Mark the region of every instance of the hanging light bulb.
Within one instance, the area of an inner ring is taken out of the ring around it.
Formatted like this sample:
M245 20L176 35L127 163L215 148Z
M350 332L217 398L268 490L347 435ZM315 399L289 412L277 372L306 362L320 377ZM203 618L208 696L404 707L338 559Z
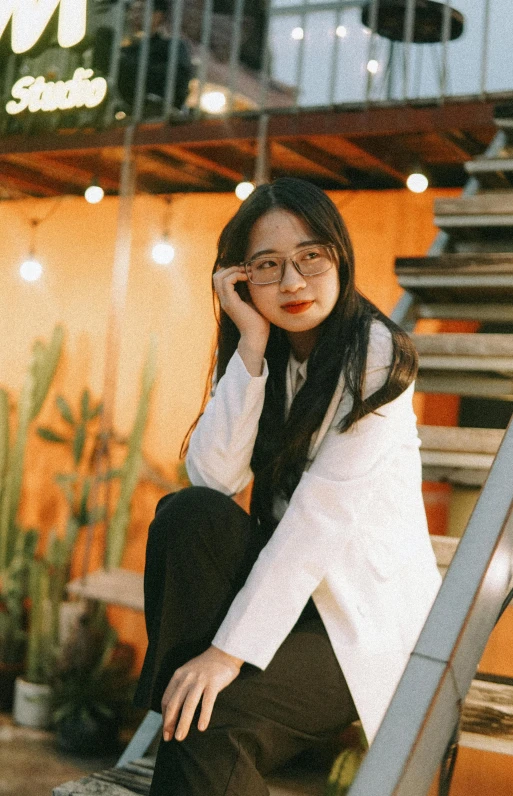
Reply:
M207 91L202 94L200 100L200 108L207 113L216 114L222 113L225 110L227 102L226 95L224 92L217 90L210 90L212 91Z
M30 244L28 257L21 263L19 270L20 275L23 280L29 282L34 282L41 278L43 271L42 264L35 258L35 242L37 229L41 219L30 219L31 232L30 239Z
M428 178L421 171L417 171L410 174L406 180L406 184L409 190L415 193L422 193L428 188L429 184Z
M104 197L104 191L98 183L97 179L93 178L90 184L86 189L84 193L84 196L87 202L91 204L96 204L100 202Z
M167 266L172 262L175 256L175 248L171 243L169 234L171 197L167 196L163 198L166 205L163 220L163 233L160 239L152 246L152 257L155 263L162 266Z
M172 244L169 242L167 234L164 234L161 240L154 245L152 249L152 257L155 263L159 265L166 266L172 262L175 256L175 250Z
M254 183L246 180L244 180L237 184L235 189L235 193L238 199L244 201L255 189Z
M303 39L304 37L304 30L303 28L298 26L298 27L293 28L291 32L291 38L298 41Z
M41 263L32 256L30 255L21 265L19 269L20 275L25 282L34 282L41 278L43 271Z
M367 71L371 74L376 75L379 69L379 63L376 59L372 59L368 61L367 66Z

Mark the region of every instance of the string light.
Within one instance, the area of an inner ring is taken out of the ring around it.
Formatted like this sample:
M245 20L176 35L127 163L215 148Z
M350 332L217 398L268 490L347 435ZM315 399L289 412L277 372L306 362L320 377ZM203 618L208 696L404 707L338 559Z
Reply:
M160 239L152 246L152 257L155 263L162 266L167 266L174 260L175 254L175 249L170 240L169 228L170 224L170 217L171 197L163 197L166 204L163 220L163 233Z
M372 59L368 61L367 66L367 71L373 75L377 73L379 69L379 63L376 59Z
M254 191L255 187L254 183L244 180L237 184L235 191L237 198L243 201Z
M345 38L347 35L347 28L342 25L338 25L335 32L338 38Z
M427 179L426 175L420 172L414 172L409 175L407 179L406 184L409 190L415 193L422 193L428 188L429 184L428 177Z
M298 41L303 39L304 37L304 31L302 27L295 27L291 32L291 38Z

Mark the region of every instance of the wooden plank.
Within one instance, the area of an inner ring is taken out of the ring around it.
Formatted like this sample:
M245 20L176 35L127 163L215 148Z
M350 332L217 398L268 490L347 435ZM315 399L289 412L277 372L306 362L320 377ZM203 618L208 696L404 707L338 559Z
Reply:
M81 598L98 600L110 604L118 605L138 611L144 611L144 601L143 574L120 568L114 568L108 571L101 569L89 574L84 578L79 578L67 584L67 589L70 594Z
M484 470L453 467L444 467L439 465L431 467L424 464L422 470L423 476L423 480L427 482L434 482L445 483L477 489L483 487L489 472L489 468Z
M456 374L434 373L419 373L416 382L416 387L418 392L499 398L505 400L513 400L513 379L509 378L484 376L464 373Z
M465 162L464 167L468 174L474 175L490 173L491 172L513 172L513 158L509 157L491 158L480 158L482 157Z
M436 303L430 304L426 303L422 303L415 306L415 313L417 318L441 319L453 319L470 320L484 322L494 322L513 323L513 304L488 304L468 303L456 304L450 303L444 304Z
M468 453L489 454L495 455L504 436L504 430L500 429L453 427L420 425L418 430L422 443L421 451L464 452Z
M415 334L411 336L419 354L481 357L503 357L507 359L513 357L513 335L507 334L445 333L439 334Z
M421 451L422 464L427 467L442 467L446 468L486 470L490 468L493 462L494 455L488 454L469 454L457 452L439 451Z
M494 216L501 217L513 215L513 192L509 191L501 192L482 193L471 196L464 196L456 198L440 198L435 200L434 205L434 210L435 216L445 217L446 216Z
M419 368L422 370L436 370L490 372L499 373L508 376L513 374L513 358L480 356L480 357L441 355L421 355L419 361Z
M397 274L430 273L452 273L457 272L482 274L483 273L513 273L513 253L488 253L474 252L472 253L464 253L446 254L439 256L396 258L395 269Z

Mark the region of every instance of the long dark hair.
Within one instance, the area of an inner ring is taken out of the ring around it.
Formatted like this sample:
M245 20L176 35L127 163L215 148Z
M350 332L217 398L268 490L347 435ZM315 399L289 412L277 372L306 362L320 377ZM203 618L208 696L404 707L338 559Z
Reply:
M250 514L270 533L274 527L273 506L276 497L290 498L306 465L311 437L321 424L342 372L346 387L353 400L351 409L338 427L342 433L358 420L400 395L414 379L417 371L417 356L409 336L355 289L354 255L347 229L335 205L324 192L312 184L296 178L281 178L272 183L259 186L243 203L221 233L218 244L218 253L214 268L231 266L244 260L251 231L255 222L270 210L281 209L291 212L305 222L316 238L335 247L339 263L340 294L333 310L322 324L320 334L308 360L307 380L294 399L287 418L285 418L285 374L291 348L286 333L272 324L266 354L269 370L264 403L251 463L255 477ZM370 328L374 318L380 321L391 331L393 355L386 384L364 401L363 393ZM209 391L214 373L217 381L222 377L239 341L240 335L236 326L215 300L218 325L217 348L212 360L206 395ZM196 420L184 442L184 450Z

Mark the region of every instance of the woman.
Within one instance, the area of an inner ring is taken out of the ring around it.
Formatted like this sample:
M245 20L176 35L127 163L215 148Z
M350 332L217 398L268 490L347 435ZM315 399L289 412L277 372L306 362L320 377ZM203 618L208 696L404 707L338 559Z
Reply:
M213 395L195 425L188 445L187 470L194 487L160 501L149 535L145 579L146 615L149 645L139 689L139 702L163 711L164 727L151 793L173 796L260 796L268 793L262 775L304 749L321 741L359 717L371 743L441 582L429 540L422 500L419 443L412 401L417 356L408 337L355 289L353 253L346 229L334 204L322 191L304 181L287 178L257 188L222 231L213 278L220 311ZM250 517L231 499L254 479Z

